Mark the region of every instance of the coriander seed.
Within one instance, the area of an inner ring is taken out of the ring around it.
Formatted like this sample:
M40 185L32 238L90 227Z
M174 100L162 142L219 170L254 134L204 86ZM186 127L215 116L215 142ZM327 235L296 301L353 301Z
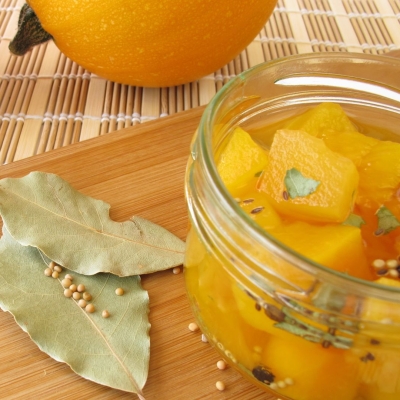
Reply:
M53 272L50 268L46 268L44 271L44 274L48 277L52 276L52 272Z
M121 288L117 288L115 291L116 295L121 296L124 294L124 290Z
M55 279L57 279L59 277L59 273L57 271L53 271L51 276Z
M216 384L216 388L220 391L226 390L225 389L225 384L221 381L217 381Z
M173 274L179 274L181 272L181 268L179 267L174 267L172 270Z
M58 273L62 272L62 267L58 265L55 265L53 269L55 269L53 270L58 272Z
M107 318L111 315L110 314L107 310L103 310L102 312L102 316L103 318Z
M68 298L72 297L73 293L70 289L65 289L64 292L64 296Z
M66 274L65 277L65 279L69 279L69 280L73 281L73 276L69 274Z

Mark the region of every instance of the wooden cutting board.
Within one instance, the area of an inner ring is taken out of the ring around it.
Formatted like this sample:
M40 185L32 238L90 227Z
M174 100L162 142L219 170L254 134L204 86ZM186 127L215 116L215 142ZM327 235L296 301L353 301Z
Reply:
M0 178L25 176L32 171L43 171L57 174L82 193L111 203L111 219L123 222L135 214L163 226L184 240L188 225L184 194L184 175L191 140L199 121L203 108L198 108L109 134L0 167ZM170 270L145 276L142 282L150 297L151 347L151 356L149 377L144 390L146 400L189 400L204 399L271 400L276 398L249 384L232 367L222 371L217 369L216 362L221 358L210 345L201 341L201 332L194 333L188 330L188 323L195 321L186 296L183 274L174 275ZM109 388L86 380L78 376L65 364L57 362L39 350L26 333L19 328L10 314L0 311L0 399L135 399L136 395ZM214 385L219 379L227 385L225 391L219 392Z

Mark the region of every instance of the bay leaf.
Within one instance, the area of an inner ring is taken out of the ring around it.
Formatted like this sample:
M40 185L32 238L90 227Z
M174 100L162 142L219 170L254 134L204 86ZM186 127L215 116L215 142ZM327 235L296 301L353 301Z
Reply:
M185 245L183 241L162 227L147 220L136 216L125 222L113 222L109 216L110 205L102 201L84 195L75 189L67 182L56 175L42 172L33 172L22 178L5 178L0 181L0 212L4 223L11 235L21 244L37 247L48 257L58 263L80 273L90 275L100 272L108 272L121 276L144 274L166 269L182 264Z
M139 276L121 278L114 275L101 273L93 276L86 276L64 270L58 279L45 276L44 271L47 265L43 257L37 248L22 245L15 241L4 227L0 243L0 307L5 311L10 312L23 330L27 332L40 349L56 360L67 363L76 373L89 380L121 390L138 393L140 397L147 378L150 353L149 324L148 320L149 300L147 292L141 288ZM61 280L67 272L74 276L74 284L84 284L87 290L92 296L91 302L95 307L95 312L89 313L82 309L75 300L64 296ZM123 288L125 292L123 296L116 296L115 289L119 287ZM105 308L110 312L109 318L103 318L101 314Z

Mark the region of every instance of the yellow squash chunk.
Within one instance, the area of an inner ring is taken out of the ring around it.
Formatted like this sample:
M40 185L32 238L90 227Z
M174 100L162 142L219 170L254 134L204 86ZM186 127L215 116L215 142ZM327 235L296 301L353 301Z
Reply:
M279 225L281 223L281 219L275 210L271 205L268 200L267 196L263 193L256 190L247 191L244 197L243 195L239 204L242 209L256 222L262 227L267 230L274 227Z
M352 226L338 225L315 226L304 222L295 222L287 225L282 225L269 231L274 237L292 249L315 262L335 270L341 272L360 278L371 280L376 278L366 259L360 229ZM291 279L295 280L296 276L291 276ZM303 274L298 277L302 278Z
M265 150L254 141L248 133L239 127L236 127L221 153L217 164L217 168L222 180L230 191L235 190L245 185L264 169L268 161L268 156Z
M333 131L341 132L348 131L358 131L339 104L333 103L325 102L290 120L284 127L285 129L296 130L303 130L313 136L319 137L323 137Z
M346 361L345 357L346 351L330 347L329 349L323 348L321 344L316 344L289 334L287 338L275 337L270 337L263 349L262 358L263 365L268 366L270 371L275 375L275 384L290 379L290 384L283 388L277 388L278 392L285 396L298 400L355 400L358 383L356 379L352 379L356 371L357 363L352 360Z
M400 186L400 144L389 141L379 141L362 160L359 167L360 181L359 190L356 202L362 205L373 207L379 206L393 196Z
M328 148L352 160L354 164L358 167L361 163L362 159L379 141L377 139L363 135L362 133L356 132L339 132L337 133L328 135L324 137L324 141Z
M358 185L359 177L358 171L352 161L330 150L323 141L302 131L280 130L275 135L269 154L269 161L258 187L266 193L273 206L284 215L298 219L322 222L344 222L353 208L355 193ZM299 171L307 181L317 181L318 185L314 191L306 195L302 194L293 198L286 196L288 189L285 179L288 171L294 169Z

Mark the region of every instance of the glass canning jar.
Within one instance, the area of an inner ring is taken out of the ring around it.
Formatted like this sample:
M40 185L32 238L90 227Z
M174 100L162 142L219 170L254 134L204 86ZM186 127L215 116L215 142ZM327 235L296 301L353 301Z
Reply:
M215 160L225 139L237 125L261 139L260 132L274 132L281 122L316 104L329 101L339 103L348 115L374 132L391 140L399 141L400 125L400 61L390 57L343 53L326 53L293 56L259 65L235 78L222 88L206 108L192 143L186 176L186 196L190 220L185 261L185 280L190 303L203 333L227 361L253 383L283 398L298 400L397 400L400 396L400 289L358 279L329 269L307 259L277 241L244 213L226 189L217 172Z

